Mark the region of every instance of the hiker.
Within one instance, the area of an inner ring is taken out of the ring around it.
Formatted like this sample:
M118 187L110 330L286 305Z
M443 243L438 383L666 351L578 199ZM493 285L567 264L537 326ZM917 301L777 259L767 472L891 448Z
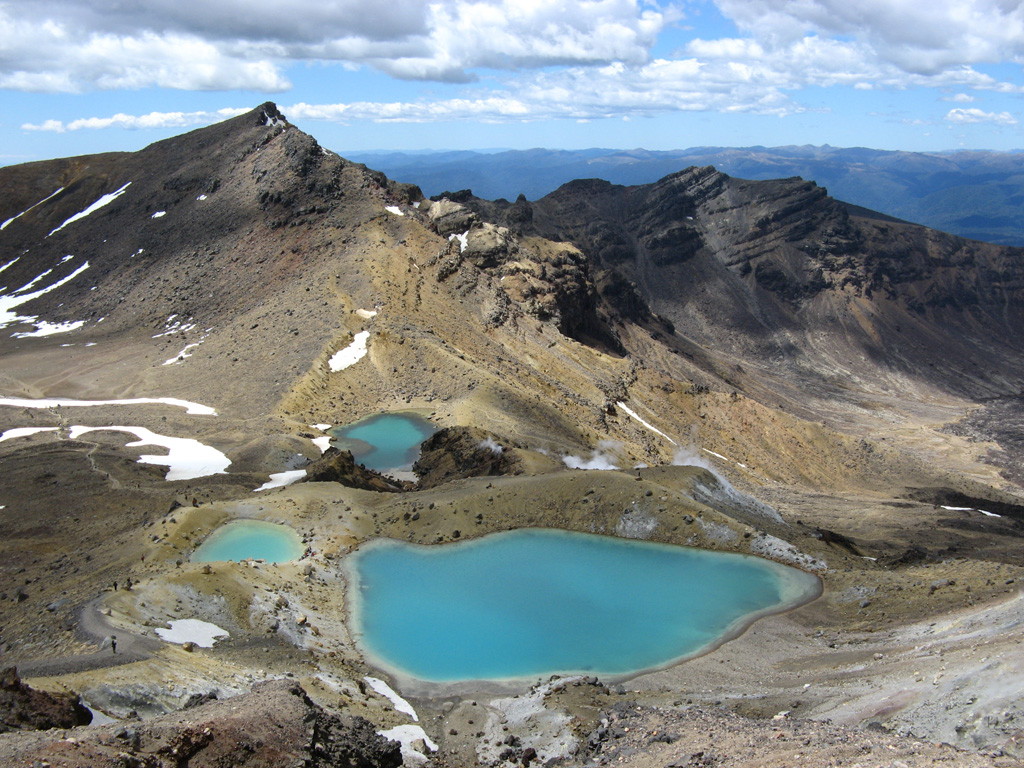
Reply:
M110 642L112 653L116 655L116 643L117 641L116 636L112 635L110 637Z

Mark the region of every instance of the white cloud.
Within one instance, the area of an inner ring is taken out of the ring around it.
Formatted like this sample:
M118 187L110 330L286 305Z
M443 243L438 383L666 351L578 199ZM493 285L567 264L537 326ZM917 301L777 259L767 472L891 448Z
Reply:
M912 74L934 75L955 67L1007 60L1024 54L1024 7L1019 3L1000 0L934 0L926 4L916 0L802 0L714 0L720 10L742 30L774 47L787 47L809 34L851 39L868 47L877 59Z
M998 125L1011 126L1017 125L1018 121L1008 112L986 112L977 108L956 108L949 111L945 118L949 123L960 124L993 123Z
M286 7L278 0L224 0L214 3L184 3L179 0L145 0L113 6L103 0L38 0L30 4L0 4L0 88L47 91L136 88L155 86L193 90L244 89L273 92L291 87L281 70L294 61L322 61L371 66L399 78L468 82L478 68L512 69L619 61L645 63L661 29L680 14L672 9L660 11L639 0L395 0L370 5L362 0L293 0Z
M1024 12L1020 4L989 0L939 0L927 6L915 0L713 0L723 15L735 23L738 34L712 39L691 36L673 57L651 57L660 34L683 17L678 5L641 0L398 0L370 5L363 0L294 0L283 12L281 0L224 0L204 4L165 0L144 0L112 6L107 0L36 0L30 3L0 3L0 88L45 91L162 87L193 90L240 89L276 92L291 87L284 70L297 61L334 63L347 68L371 67L396 78L469 84L457 98L301 103L283 109L294 120L429 122L463 119L500 122L561 118L582 121L687 111L786 115L805 111L798 94L806 88L849 88L865 91L939 88L955 103L968 104L976 91L1022 95L1024 87L983 72L984 64L1024 60ZM90 129L190 127L238 113L229 109L221 112L122 114L23 125L25 130L58 132ZM946 121L1015 124L1009 114L952 111Z
M185 127L209 124L247 112L251 108L226 108L215 111L204 111L187 113L181 112L154 112L137 116L120 113L110 117L94 117L77 119L66 123L59 120L47 120L39 124L26 123L21 126L23 130L36 131L64 132L91 129L117 128L126 129L152 129Z

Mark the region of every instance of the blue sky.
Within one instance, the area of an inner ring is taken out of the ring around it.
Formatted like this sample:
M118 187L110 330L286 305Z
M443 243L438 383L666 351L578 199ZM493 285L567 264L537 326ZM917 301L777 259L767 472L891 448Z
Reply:
M0 0L0 165L111 150L131 150L274 100L292 122L338 153L376 149L611 148L824 144L922 151L964 149L1024 149L1024 6L1012 0L686 0L677 3L636 0L338 0L141 0L117 4L104 0Z

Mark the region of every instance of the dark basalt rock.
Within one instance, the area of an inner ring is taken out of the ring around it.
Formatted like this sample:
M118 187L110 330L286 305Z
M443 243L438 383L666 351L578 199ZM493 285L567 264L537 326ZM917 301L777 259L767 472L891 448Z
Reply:
M419 478L420 488L432 488L458 478L516 474L521 471L521 463L515 454L515 445L484 430L478 428L458 426L445 428L435 433L422 444L420 456L413 467Z
M414 486L410 483L386 478L379 473L356 464L351 452L330 447L320 458L307 467L307 472L304 482L335 482L350 487L383 492L397 492L409 490Z
M70 728L91 723L92 713L78 701L78 697L68 694L57 694L33 689L21 680L15 667L6 667L0 673L0 733L15 730L45 730L53 728Z

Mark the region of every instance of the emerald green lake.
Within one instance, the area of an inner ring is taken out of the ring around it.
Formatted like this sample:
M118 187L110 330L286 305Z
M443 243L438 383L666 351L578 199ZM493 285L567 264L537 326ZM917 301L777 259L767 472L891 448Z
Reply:
M291 527L255 520L238 520L226 524L220 527L204 540L191 556L191 560L196 562L241 561L248 558L265 560L269 562L282 562L296 559L303 553L303 545L297 533Z
M430 682L513 679L572 673L620 676L663 666L710 649L742 631L758 617L791 608L820 595L820 581L811 574L756 557L545 529L528 529L488 535L474 541L427 547L380 539L361 547L350 559L352 624L366 659L392 673Z
M335 438L334 443L339 449L351 451L356 462L379 472L410 470L419 453L420 444L437 430L430 422L415 414L397 412L377 414L354 423L333 429L331 433Z

